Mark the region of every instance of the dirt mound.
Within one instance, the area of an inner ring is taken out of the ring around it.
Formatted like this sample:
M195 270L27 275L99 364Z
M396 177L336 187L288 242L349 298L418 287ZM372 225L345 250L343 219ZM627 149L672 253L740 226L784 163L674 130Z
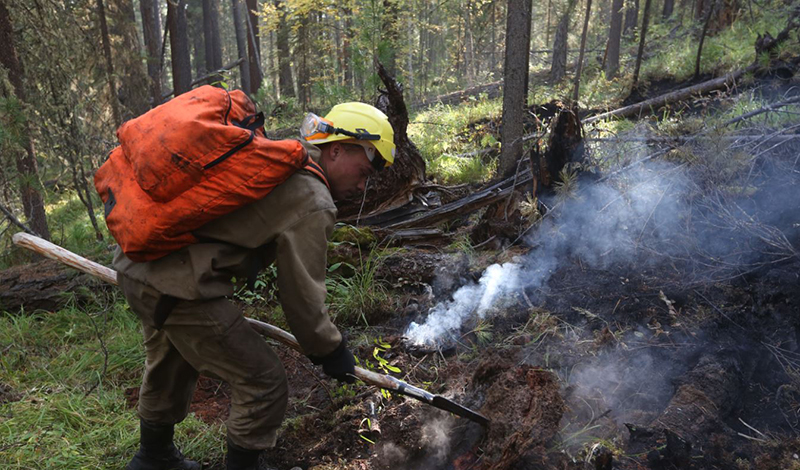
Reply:
M542 463L542 457L545 453L544 445L554 437L559 428L559 422L564 411L564 402L560 394L560 386L555 375L551 372L527 365L516 365L512 359L497 354L489 357L481 362L473 377L473 384L479 390L483 388L486 398L480 412L492 420L487 438L483 445L485 463L482 468L496 470L519 468Z

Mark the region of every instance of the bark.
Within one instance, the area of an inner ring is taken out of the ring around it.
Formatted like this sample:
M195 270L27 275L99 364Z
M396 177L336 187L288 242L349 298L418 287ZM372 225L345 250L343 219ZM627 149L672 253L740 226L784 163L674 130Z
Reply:
M310 50L309 44L310 38L309 30L310 12L300 19L300 26L298 30L298 49L296 52L296 60L298 64L297 73L298 100L302 109L305 110L309 108L311 99L310 94L310 77L308 61Z
M568 46L568 31L573 9L576 2L575 0L570 0L568 4L567 9L563 14L560 19L555 33L550 77L553 82L558 82L562 80L566 74L566 69Z
M76 272L64 266L60 262L53 260L43 260L35 263L16 266L0 272L0 309L10 312L16 312L23 308L27 312L41 310L53 312L61 309L73 300L66 292L75 293L77 302L86 302L92 300L87 296L85 287L90 286L94 290L102 288L102 284L93 281L87 276Z
M105 8L102 0L96 0L97 13L99 19L102 45L106 66L106 74L109 91L109 99L112 109L112 114L114 121L115 127L121 126L121 116L117 94L116 86L113 63L112 59L110 41Z
M191 38L194 70L194 75L197 77L205 75L208 71L205 59L205 50L204 29L202 11L197 3L189 3L187 10L187 18L189 26L189 37Z
M174 92L176 96L191 90L191 65L188 35L188 25L186 15L186 0L178 0L177 4L172 3L172 1L167 1L168 11L167 21L169 29L173 82Z
M662 18L665 20L672 16L674 9L674 0L664 0L664 3L662 11Z
M740 400L756 364L756 355L747 355L730 349L717 352L707 353L701 356L696 366L682 377L675 394L661 415L651 425L677 434L679 438L693 445L697 445L713 432L723 432L729 429L725 422L726 418L741 405ZM669 454L678 457L674 447ZM674 461L670 463L678 464L682 462ZM685 455L684 460L690 459Z
M505 63L504 68L503 109L501 139L502 144L498 170L498 175L504 177L516 170L517 162L522 155L523 120L526 103L526 92L528 77L531 5L531 0L510 0L508 5L507 18Z
M549 135L546 147L543 151L536 145L531 153L531 165L534 183L534 195L545 188L552 188L553 184L560 180L560 173L567 163L583 161L584 155L583 131L576 107L571 108L559 107L558 112L551 122Z
M222 56L219 26L219 9L218 0L203 0L203 20L204 32L205 54L205 61L208 72L220 69L222 66ZM218 81L222 80L222 76L218 75L211 81Z
M295 96L291 66L291 58L289 42L289 25L283 0L274 0L275 6L279 12L280 22L277 34L277 47L279 66L279 78L280 98L284 99Z
M352 12L350 8L346 7L343 12L344 18L344 27L341 50L344 81L344 87L353 87L353 73L351 61L351 38L353 34L352 29Z
M607 57L605 63L605 73L607 80L615 77L619 69L619 63L620 45L623 15L622 11L624 0L613 0L611 8L611 19L609 33L607 52Z
M145 66L142 60L144 53L137 28L133 0L110 0L108 4L109 32L112 37L117 38L112 44L112 49L119 81L117 96L122 107L121 112L123 121L142 114L149 109L149 80Z
M146 58L148 75L150 77L151 107L155 107L161 103L162 87L162 78L160 56L161 45L162 41L161 36L161 24L157 0L140 0L140 5L143 27L144 39L147 52Z
M584 59L585 47L588 30L589 21L590 17L592 0L587 0L587 4L584 23L581 40L578 64L577 64L572 97L573 102L577 102L579 98L579 93L581 73Z
M646 37L649 21L649 16L652 0L645 0L645 4L642 23L642 27L640 35L640 40L637 55L631 88L635 89L637 86L641 64L643 56Z
M21 152L15 152L16 165L19 176L19 189L23 205L24 214L31 229L41 237L49 239L50 235L45 212L43 198L40 190L42 186L40 181L33 140L31 134L30 124L25 113L26 93L24 86L25 80L24 69L16 51L13 24L5 0L0 0L0 45L0 63L7 70L8 80L14 90L10 90L1 84L3 97L8 98L15 96L21 105L20 108L23 118L20 124L21 143L24 148Z
M624 30L623 32L627 37L636 26L638 22L639 8L639 0L627 0L626 3L625 20Z
M248 55L250 71L250 82L253 93L261 88L264 76L261 64L261 46L258 10L258 0L246 0L247 15L248 45Z
M242 7L242 0L231 0L232 6L232 15L235 31L238 58L244 58L244 61L240 63L239 69L240 73L240 88L245 94L250 95L252 91L250 79L250 65L247 52L247 31L245 13Z
M384 63L387 71L393 77L397 76L397 69L396 62L397 56L396 52L399 48L400 29L399 20L400 14L397 2L399 0L383 0L382 34L381 38L385 43L383 48L385 52L379 59Z

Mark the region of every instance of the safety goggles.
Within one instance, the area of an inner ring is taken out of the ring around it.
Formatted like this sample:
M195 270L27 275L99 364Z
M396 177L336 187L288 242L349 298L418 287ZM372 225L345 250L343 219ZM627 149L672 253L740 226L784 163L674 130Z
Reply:
M333 126L334 123L319 116L313 113L308 113L304 119L300 128L301 137L308 141L319 140L327 138L330 134L344 135L359 140L380 140L380 135L370 133L365 129L355 129L355 131L351 131Z

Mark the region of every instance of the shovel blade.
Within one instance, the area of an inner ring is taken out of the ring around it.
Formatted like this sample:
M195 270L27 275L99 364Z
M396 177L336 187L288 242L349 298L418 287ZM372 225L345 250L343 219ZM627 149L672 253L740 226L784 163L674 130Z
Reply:
M438 395L433 397L431 405L440 409L445 410L462 417L477 423L484 427L488 427L490 422L488 418L476 412L454 402Z

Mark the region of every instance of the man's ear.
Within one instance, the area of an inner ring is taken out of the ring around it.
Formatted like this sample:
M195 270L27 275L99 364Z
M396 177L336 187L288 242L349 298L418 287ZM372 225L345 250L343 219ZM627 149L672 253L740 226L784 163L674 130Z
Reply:
M335 161L343 152L343 148L341 144L337 142L334 142L330 144L329 154L329 158L331 161Z

